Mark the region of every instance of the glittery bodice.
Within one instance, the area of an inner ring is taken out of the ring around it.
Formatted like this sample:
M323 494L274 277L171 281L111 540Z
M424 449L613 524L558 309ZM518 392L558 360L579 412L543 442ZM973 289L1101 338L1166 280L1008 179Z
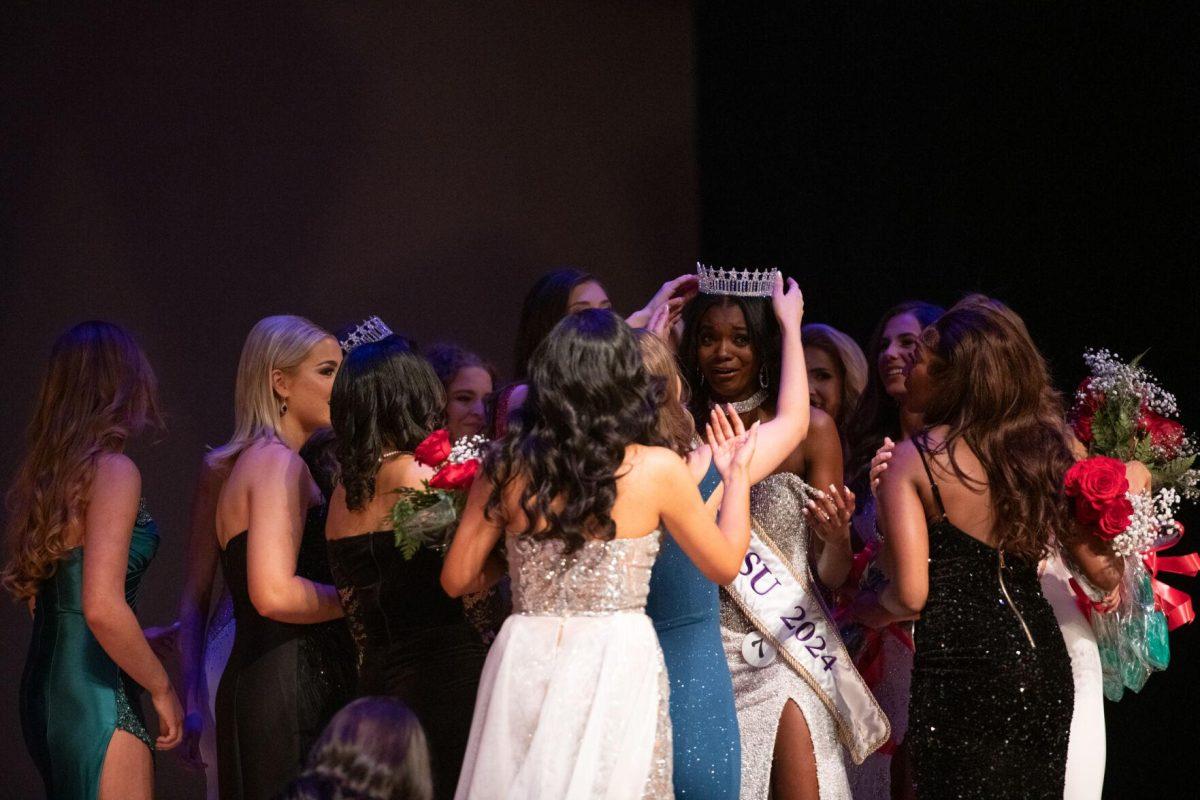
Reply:
M786 560L800 570L809 570L810 531L802 510L810 488L801 478L792 473L777 473L769 476L751 487L750 500L752 518L768 535ZM721 602L721 624L724 628L747 633L754 628L739 610L726 599Z
M769 532L784 557L797 566L808 562L810 531L802 511L811 488L797 475L785 472L769 476L753 486L750 493L751 513L763 528L771 528Z
M565 553L565 544L561 539L510 534L507 538L508 565L512 583L514 613L530 615L571 616L603 615L624 612L642 612L645 607L651 573L660 545L660 532L656 530L645 536L634 538L588 541L574 553Z

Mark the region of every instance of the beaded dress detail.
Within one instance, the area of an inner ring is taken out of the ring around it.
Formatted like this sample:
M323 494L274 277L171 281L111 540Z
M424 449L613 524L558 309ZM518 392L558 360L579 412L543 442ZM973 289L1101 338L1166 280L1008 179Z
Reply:
M1040 587L1037 563L1020 560L963 532L948 519L927 461L925 467L941 517L929 525L929 597L914 630L916 643L908 733L918 798L1033 799L1062 798L1073 703L1072 667L1058 623ZM914 439L923 462L926 456L918 440Z
M512 584L514 614L505 623L488 654L480 684L468 746L456 797L463 800L555 798L672 798L672 763L668 680L654 627L644 612L650 576L660 545L658 530L639 538L588 541L575 553L567 553L562 539L508 535L507 555Z
M761 668L748 663L742 653L742 644L747 634L755 630L753 625L729 597L727 591L721 591L721 633L733 683L742 752L741 800L767 800L778 724L786 703L792 700L804 715L813 745L821 800L847 800L851 798L836 722L816 692L781 658ZM782 555L798 570L809 570L810 533L802 511L808 490L800 477L790 473L777 473L762 480L751 488L751 513L754 519L778 547Z

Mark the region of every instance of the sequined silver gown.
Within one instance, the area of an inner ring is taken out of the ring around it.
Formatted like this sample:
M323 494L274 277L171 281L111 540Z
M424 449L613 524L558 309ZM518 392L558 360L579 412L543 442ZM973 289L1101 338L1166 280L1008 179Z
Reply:
M659 531L639 538L587 542L577 553L566 555L561 539L507 536L507 553L514 609L490 649L483 670L456 800L555 800L672 798L672 758L667 674L653 625L644 612L651 571L661 543Z
M742 640L755 628L722 590L721 595L721 619L722 639L732 678L741 739L742 768L740 797L744 800L768 800L773 753L779 721L785 705L789 700L794 701L805 717L813 745L821 800L850 800L851 796L834 719L811 687L780 658L760 669L750 665L742 655ZM751 488L751 512L753 517L797 569L809 569L809 532L801 512L806 496L803 480L791 473L779 473L766 478Z

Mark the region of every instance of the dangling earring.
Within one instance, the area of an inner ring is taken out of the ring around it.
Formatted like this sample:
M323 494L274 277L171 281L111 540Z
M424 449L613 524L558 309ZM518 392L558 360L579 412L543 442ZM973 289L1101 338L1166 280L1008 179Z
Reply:
M702 369L698 368L697 369L698 380L699 386L703 387L705 383L705 378Z
M766 369L765 364L760 368L759 379L760 387L764 389L768 388L769 384L767 373Z
M281 402L279 409L280 416L282 417L287 414L288 409L288 405L285 399L284 401Z

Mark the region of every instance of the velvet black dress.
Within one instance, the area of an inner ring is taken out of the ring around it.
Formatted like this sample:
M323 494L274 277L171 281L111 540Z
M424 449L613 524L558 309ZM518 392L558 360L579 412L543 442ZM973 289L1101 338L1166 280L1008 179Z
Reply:
M1017 559L970 536L949 521L920 444L916 440L941 518L929 526L929 596L915 628L915 651L908 737L918 797L931 800L962 798L1029 800L1062 798L1074 694L1070 661L1059 626L1041 590L1037 563Z
M451 798L454 794L470 731L477 689L487 649L476 629L466 619L461 601L448 597L440 586L442 556L424 547L409 561L394 544L394 532L386 530L328 541L330 563L358 654L359 676L358 692L362 695L388 695L402 700L413 709L425 730L432 755L435 798Z
M236 625L235 641L216 698L219 788L221 800L271 800L298 775L311 747L333 714L352 698L354 682L353 646L342 619L310 625L281 623L259 615L249 597L247 570L247 532L232 537L221 554L221 563L234 606ZM318 583L332 584L324 540L325 506L309 509L298 556L296 574Z

